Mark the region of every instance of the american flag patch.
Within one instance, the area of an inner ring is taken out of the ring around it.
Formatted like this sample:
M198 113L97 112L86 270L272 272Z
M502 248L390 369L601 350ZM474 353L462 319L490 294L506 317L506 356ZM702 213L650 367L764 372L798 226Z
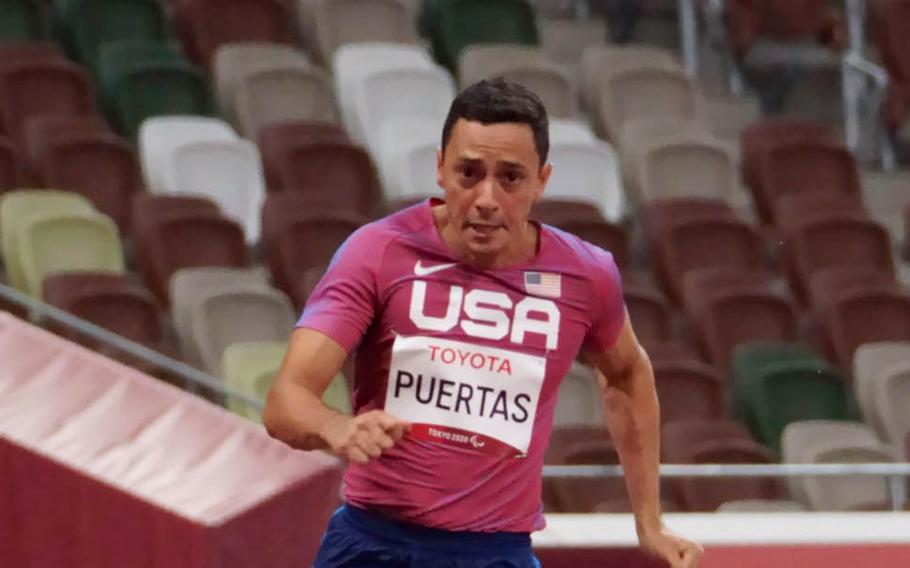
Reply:
M561 278L558 274L542 272L524 272L524 279L526 293L542 296L557 298L561 297Z

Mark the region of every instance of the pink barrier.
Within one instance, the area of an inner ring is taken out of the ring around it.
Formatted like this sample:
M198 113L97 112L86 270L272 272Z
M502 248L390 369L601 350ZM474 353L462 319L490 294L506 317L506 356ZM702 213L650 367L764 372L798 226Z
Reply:
M311 564L328 517L339 504L341 462L324 454L296 452L268 437L263 429L207 402L4 314L0 314L0 555L2 566L82 566L303 567Z

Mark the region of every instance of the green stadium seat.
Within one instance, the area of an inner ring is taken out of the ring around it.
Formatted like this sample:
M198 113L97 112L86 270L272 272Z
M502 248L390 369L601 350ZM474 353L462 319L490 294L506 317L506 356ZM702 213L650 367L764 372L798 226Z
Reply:
M732 367L731 409L734 417L748 425L751 431L757 432L756 417L750 413L749 401L754 397L754 391L766 366L778 363L806 361L822 363L822 359L809 348L799 343L768 341L754 341L740 344L733 348Z
M45 276L67 272L103 272L115 274L125 274L125 266L123 250L116 226L110 218L97 213L65 213L43 212L34 214L22 225L16 240L16 248L23 273L24 291L37 298L41 298Z
M533 6L525 0L424 0L418 24L420 32L429 39L436 59L454 73L457 69L459 56L463 48L472 44L506 43L532 45L540 45Z
M149 117L163 115L213 115L214 103L201 70L187 61L176 46L170 43L140 42L129 41L106 44L100 49L98 59L98 76L106 107L112 122L123 134L135 139L142 121Z
M287 347L287 342L241 342L229 346L225 351L223 357L222 370L226 384L237 391L260 400L265 398L284 357ZM326 405L347 414L351 414L351 407L349 387L344 375L338 374L329 385L323 396L323 400ZM228 408L237 414L258 422L261 418L257 411L240 401L229 397L227 401Z
M4 194L0 200L0 241L6 274L7 283L17 289L26 290L24 275L17 251L17 242L21 229L30 218L36 214L47 213L88 214L95 212L91 202L85 197L75 193L51 190L16 190Z
M758 439L779 452L781 444L781 434L789 423L810 420L852 420L858 415L846 380L838 370L824 362L808 360L791 361L771 363L763 367L751 397L747 403L755 417L757 429L753 432Z
M25 41L45 38L47 32L42 3L36 0L3 0L0 4L0 41Z
M156 0L57 0L55 7L55 28L69 55L81 63L94 67L99 48L106 43L127 40L166 41L171 35L169 24L161 4Z

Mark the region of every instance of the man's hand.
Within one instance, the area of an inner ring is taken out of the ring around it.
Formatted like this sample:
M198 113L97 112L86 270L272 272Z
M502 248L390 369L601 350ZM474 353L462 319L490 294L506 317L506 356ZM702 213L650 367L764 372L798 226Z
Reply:
M364 464L381 456L383 452L393 447L409 429L410 424L393 417L380 410L374 410L355 417L341 415L337 415L323 426L321 435L333 452L355 463Z
M704 549L696 543L688 540L674 533L662 525L649 529L638 529L638 535L640 546L645 552L667 561L670 568L697 568Z

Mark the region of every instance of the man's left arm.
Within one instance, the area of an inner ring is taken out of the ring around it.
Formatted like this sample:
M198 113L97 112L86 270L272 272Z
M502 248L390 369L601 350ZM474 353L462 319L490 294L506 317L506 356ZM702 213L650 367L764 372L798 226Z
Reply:
M595 367L602 395L606 422L624 470L626 484L634 514L640 546L648 552L666 560L672 568L696 568L703 551L699 545L675 534L664 526L661 519L659 481L660 439L660 414L653 372L648 356L637 340L626 313L625 320L617 340L607 352L589 355L589 362Z

